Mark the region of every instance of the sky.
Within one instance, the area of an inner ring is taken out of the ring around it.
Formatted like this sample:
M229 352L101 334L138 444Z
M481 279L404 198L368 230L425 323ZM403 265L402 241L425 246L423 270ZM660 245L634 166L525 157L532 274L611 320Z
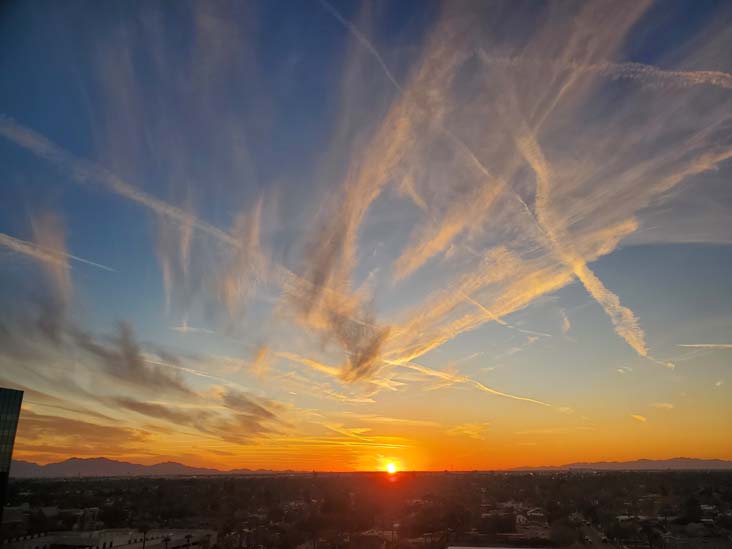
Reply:
M5 2L0 11L0 251L0 385L25 390L14 458L42 463L97 456L148 464L170 460L222 469L383 470L389 462L404 470L495 469L588 461L686 457L732 459L732 184L732 4L721 1L481 2L278 0L262 2Z

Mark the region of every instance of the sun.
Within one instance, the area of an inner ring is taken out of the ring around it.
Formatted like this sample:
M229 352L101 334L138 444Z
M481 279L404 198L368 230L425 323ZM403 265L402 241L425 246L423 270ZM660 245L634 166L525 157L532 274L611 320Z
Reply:
M386 465L386 470L388 474L392 475L396 473L397 471L397 466L392 462L391 462Z

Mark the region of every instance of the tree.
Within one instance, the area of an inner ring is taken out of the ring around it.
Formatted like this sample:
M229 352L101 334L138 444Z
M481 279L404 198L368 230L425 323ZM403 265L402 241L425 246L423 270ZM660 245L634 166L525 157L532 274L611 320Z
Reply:
M142 549L145 549L146 545L147 537L147 533L148 533L150 529L149 525L145 524L142 525L138 527L139 531L143 534L143 542Z
M550 537L554 543L560 546L567 546L577 541L577 529L571 525L567 519L561 519L552 523L551 526Z
M683 516L686 522L699 522L702 516L702 512L700 503L697 498L692 495L684 501L683 510Z

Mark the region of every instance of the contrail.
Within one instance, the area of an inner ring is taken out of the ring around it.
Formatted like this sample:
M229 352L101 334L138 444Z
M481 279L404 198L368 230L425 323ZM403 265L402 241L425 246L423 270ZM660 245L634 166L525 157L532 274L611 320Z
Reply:
M160 214L184 225L192 225L222 242L238 248L242 244L225 231L199 219L179 208L171 205L144 192L107 170L88 161L75 157L35 131L20 125L7 116L0 115L0 134L10 141L55 164L70 175L78 184L85 184L89 181L96 181L114 193L145 206Z
M109 171L86 160L77 158L40 134L15 122L10 117L0 114L0 135L39 157L55 164L66 173L78 184L85 185L90 181L98 182L107 190L152 210L162 216L167 217L185 228L194 227L225 245L240 250L246 245L237 237L181 209L148 194ZM307 282L283 265L272 263L274 273L281 286L286 287ZM16 247L18 251L44 260L58 263L61 259L53 257L43 250L26 246L4 243L9 247ZM69 258L107 270L115 270L69 254ZM318 285L307 283L314 287Z
M679 347L694 348L719 349L732 349L732 344L708 343L710 344L678 344Z
M18 239L0 232L0 245L4 246L14 251L42 261L59 265L66 265L66 260L70 259L110 272L116 272L115 269L74 255L62 252L50 251L39 246L34 243Z
M179 208L148 194L109 171L84 159L77 158L40 134L17 123L9 117L0 114L0 136L31 152L40 158L50 161L67 173L77 184L84 185L91 181L102 184L107 190L146 207L161 215L170 219L184 227L193 227L211 236L223 244L240 250L244 244L239 239L227 232ZM302 279L281 265L272 265L283 285ZM74 259L103 268L104 267L73 256Z
M484 313L490 318L502 326L511 329L516 330L522 333L530 335L535 335L543 337L552 337L551 334L523 329L508 323L496 315L486 307L476 300L472 298L463 292L459 290L457 292L464 300L473 305Z
M398 366L416 371L428 376L440 379L451 384L456 383L466 383L481 391L498 396L514 400L527 402L551 408L551 404L538 400L503 392L489 387L478 381L468 377L449 373L444 371L434 369L412 362L384 361L388 364Z
M472 149L461 139L447 128L439 124L438 127L450 141L457 150L481 173L500 187L502 191L507 191L512 198L518 202L531 221L532 225L547 242L548 248L555 253L555 240L538 217L538 212L534 212L522 198L501 179L495 177L480 160ZM322 4L360 41L377 60L396 89L401 92L402 88L385 65L381 57L371 43L348 21L344 18L325 0L321 0ZM647 355L643 344L637 345L621 334L628 343L643 356ZM590 291L593 298L597 299L597 292ZM607 312L611 312L601 300L600 302ZM535 168L530 158L526 158L527 162ZM625 313L626 309L621 306L617 309ZM574 264L567 265L575 271ZM584 272L592 272L585 266ZM594 277L601 287L601 282ZM589 291L591 289L585 284Z
M621 304L619 297L609 290L587 264L584 258L572 250L570 246L565 246L559 235L563 230L550 220L548 208L548 198L552 179L549 165L534 135L527 130L525 137L516 140L519 151L534 172L536 177L535 221L548 240L549 248L576 276L593 299L599 303L610 318L616 333L641 356L657 364L672 369L676 366L672 363L660 360L649 354L645 339L645 335L634 312Z
M672 364L661 361L650 356L641 337L639 342L628 336L641 330L636 326L637 320L630 310L622 306L616 296L607 290L582 260L582 268L579 273L575 262L566 263L577 274L588 274L581 280L590 293L603 307L610 316L620 336L641 355L659 364L672 368ZM705 83L732 88L732 76L726 73L706 72L702 73L673 71L664 71L648 65L604 63L584 66L576 65L575 69L599 72L609 72L619 77L634 78L645 78L652 74L666 79L683 78L687 85L695 85ZM473 164L475 168L505 191L518 202L531 221L533 226L546 241L550 250L556 252L556 241L538 217L538 212L534 212L522 198L502 180L494 176L465 142L447 128L439 124L438 128L443 132L457 150ZM321 4L372 54L396 89L401 93L403 89L391 72L376 49L358 29L325 0L321 0ZM623 323L616 320L619 316L631 321ZM537 167L523 154L533 169ZM482 50L478 53L484 58L488 56ZM514 62L509 58L503 58L505 63ZM617 300L617 306L608 307L608 301L614 305ZM626 330L624 324L628 324L631 328ZM591 280L595 284L587 284Z
M383 59L371 42L349 21L345 18L326 0L320 0L321 4L332 15L369 51L381 67L384 73L398 92L402 93L403 89L387 66ZM495 177L479 159L471 148L461 139L450 130L441 124L437 124L437 128L446 136L457 150L464 156L484 175L505 190L507 187L503 181ZM516 193L512 192L511 196L518 201L524 210L534 221L537 226L534 214L524 200ZM414 106L430 115L421 105L413 102Z
M531 64L539 66L553 65L583 73L593 73L615 79L625 79L640 80L654 86L669 85L685 88L704 85L732 89L732 74L719 71L686 71L661 69L655 66L634 62L617 63L613 62L607 62L588 64L582 64L545 59L514 57L498 57L492 56L480 49L478 53L482 61L487 64L508 67L517 67L521 65Z
M198 370L193 368L182 366L161 360L153 355L145 353L142 358L146 364L157 366L161 366L177 370L195 376L221 382L225 385L235 387L245 391L249 391L249 388L234 381Z
M398 91L402 92L402 87L393 75L381 56L369 40L359 31L355 25L345 18L326 0L320 0L321 5L347 29L372 55L381 67L384 73Z

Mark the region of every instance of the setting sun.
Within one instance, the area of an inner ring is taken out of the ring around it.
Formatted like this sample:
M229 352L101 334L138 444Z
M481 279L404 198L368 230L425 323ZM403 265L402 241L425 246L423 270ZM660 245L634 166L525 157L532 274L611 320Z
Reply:
M388 463L386 466L386 470L389 475L394 474L397 472L397 468L395 464L393 463Z

